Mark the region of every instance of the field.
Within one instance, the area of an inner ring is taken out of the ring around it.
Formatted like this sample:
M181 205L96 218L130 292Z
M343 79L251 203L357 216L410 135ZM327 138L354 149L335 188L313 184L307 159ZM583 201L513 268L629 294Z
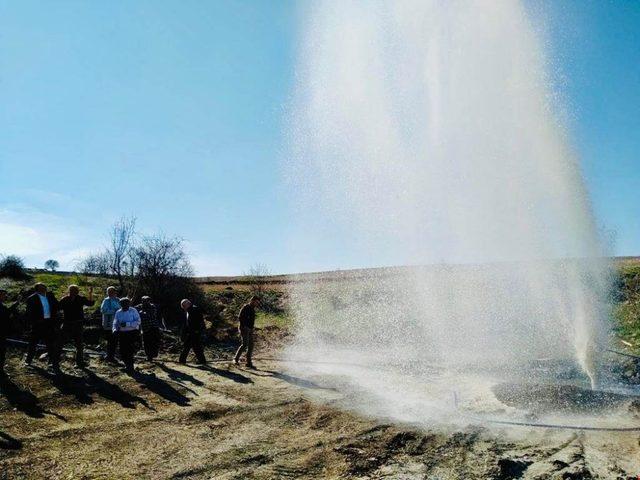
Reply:
M323 383L323 378L298 378L287 373L282 363L265 359L257 361L259 370L252 371L221 361L206 367L184 366L173 363L143 364L132 378L95 359L87 370L75 370L65 363L63 376L54 377L41 366L26 372L14 356L10 363L11 378L2 382L3 399L0 403L0 478L94 478L98 479L183 478L205 479L210 478L425 478L440 479L497 478L634 478L638 469L638 433L609 433L470 426L458 430L428 429L377 420L352 413L345 408L346 398ZM272 358L276 352L261 352L259 357Z
M93 356L87 369L74 369L69 358L63 362L63 375L53 376L42 362L27 370L19 363L23 350L11 348L8 370L11 377L0 382L0 479L37 478L68 479L211 479L338 478L469 479L475 478L512 479L635 479L640 472L640 432L604 432L473 424L457 427L415 425L364 416L349 409L353 399L321 375L292 374L288 364L280 360L280 348L287 340L292 319L285 313L260 315L256 371L232 365L228 359L238 339L230 335L211 343L206 353L213 362L207 367L176 364L174 351L164 352L161 363L142 362L133 377ZM640 339L638 313L638 263L622 264L617 299L617 329L622 341L618 347L635 352ZM217 295L245 291L245 285L238 281L204 286ZM231 329L223 314L213 325L221 329ZM629 422L638 422L637 405L628 412ZM633 361L624 365L633 370Z

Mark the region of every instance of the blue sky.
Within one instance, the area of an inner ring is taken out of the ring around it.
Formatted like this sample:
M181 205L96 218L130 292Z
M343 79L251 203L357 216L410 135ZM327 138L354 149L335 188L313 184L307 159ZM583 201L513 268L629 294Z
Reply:
M198 274L238 274L257 261L268 265L273 272L292 272L314 268L331 269L350 266L349 260L327 252L326 265L301 265L288 250L288 238L296 233L280 168L286 154L286 114L295 75L296 32L301 1L187 1L37 2L0 0L0 253L22 255L29 265L39 266L49 257L57 258L68 269L79 257L103 245L109 225L121 215L135 215L142 232L159 231L185 238ZM533 11L540 12L554 71L568 114L570 131L580 157L599 223L608 231L615 232L614 254L640 255L640 2L618 1L529 2Z

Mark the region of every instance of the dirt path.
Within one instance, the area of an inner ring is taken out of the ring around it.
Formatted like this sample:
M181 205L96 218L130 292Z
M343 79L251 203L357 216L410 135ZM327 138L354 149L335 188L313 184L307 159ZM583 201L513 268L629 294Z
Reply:
M566 432L541 429L489 429L473 426L460 431L432 431L366 418L340 408L341 394L324 388L320 379L304 379L285 374L278 362L261 362L256 372L218 363L205 368L172 364L144 365L133 378L95 360L84 372L65 366L63 375L56 378L42 369L24 371L13 358L9 368L11 379L0 384L0 478L142 479L189 478L201 479L346 478L467 479L477 478L524 479L635 478L640 472L639 433Z

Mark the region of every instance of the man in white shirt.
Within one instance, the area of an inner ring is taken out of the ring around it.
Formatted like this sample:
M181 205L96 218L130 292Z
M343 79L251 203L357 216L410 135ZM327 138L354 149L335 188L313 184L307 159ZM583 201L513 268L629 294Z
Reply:
M132 374L134 370L134 356L136 352L140 334L140 329L141 319L139 313L135 308L130 306L131 302L129 298L125 297L120 300L121 308L115 312L112 327L112 333L118 337L120 356L124 363L127 373Z
M43 340L46 345L49 361L54 370L58 370L58 366L57 343L60 326L57 318L58 306L58 302L54 295L47 291L47 287L41 283L37 283L34 287L35 293L28 297L26 301L26 312L27 320L31 330L25 363L30 366L34 357L39 340Z

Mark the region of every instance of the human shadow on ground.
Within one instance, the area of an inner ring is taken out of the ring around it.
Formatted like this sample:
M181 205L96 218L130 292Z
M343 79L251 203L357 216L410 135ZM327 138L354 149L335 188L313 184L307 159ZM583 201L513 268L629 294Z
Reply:
M18 450L22 448L22 441L19 440L4 432L0 431L0 449L11 450Z
M131 374L131 377L141 385L145 386L148 390L163 398L180 406L190 406L190 399L182 393L175 389L170 384L153 374L148 374L137 371Z
M170 379L183 382L184 381L188 382L196 386L204 386L204 383L193 376L184 372L170 368L163 364L157 363L156 365L169 376Z
M253 383L252 379L243 375L233 372L216 368L209 365L199 365L192 368L195 368L212 373L231 380L238 383L244 384L248 384Z
M48 379L63 395L74 396L78 402L85 405L89 405L93 403L93 399L89 394L85 378L71 375L61 371L54 373L37 366L33 366L32 370L44 378Z
M46 410L42 408L37 397L28 390L21 387L7 376L0 376L0 392L7 400L11 406L20 411L33 418L44 418L44 414L50 414L62 420L67 420L62 416Z
M300 387L309 389L313 389L328 390L335 391L335 388L327 387L322 386L312 381L293 376L279 372L270 370L263 370L264 372L269 374L274 378L281 380L293 385Z
M146 400L141 397L132 394L126 391L116 384L110 382L96 374L87 368L82 368L88 385L92 386L94 391L103 398L120 404L123 408L134 409L138 403L151 410L155 410L148 404Z
M152 409L145 399L127 392L118 385L108 381L87 368L82 368L83 376L70 375L64 372L60 372L56 374L35 366L34 371L43 377L47 379L64 395L74 396L77 401L84 405L89 405L94 403L93 395L95 394L107 400L118 403L124 408L134 409L136 404L140 404L149 409Z

